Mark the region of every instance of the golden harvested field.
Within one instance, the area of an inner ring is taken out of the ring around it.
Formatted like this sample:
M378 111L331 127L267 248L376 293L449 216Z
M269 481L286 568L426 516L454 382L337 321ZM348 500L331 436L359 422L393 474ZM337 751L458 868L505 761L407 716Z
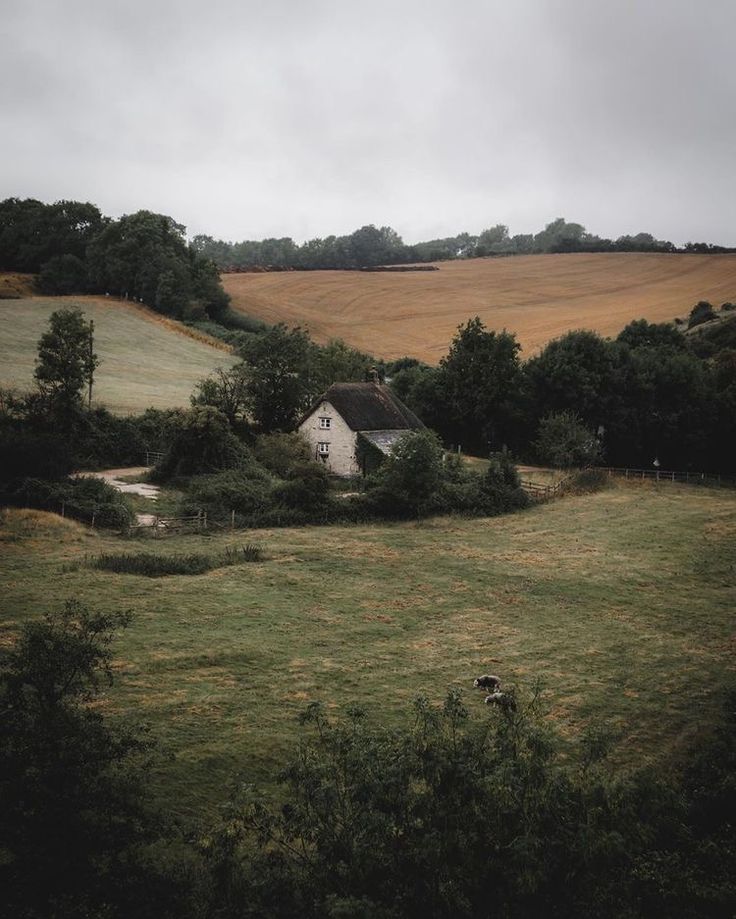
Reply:
M217 367L231 367L237 360L224 345L204 336L192 337L184 326L158 316L144 307L112 298L85 296L69 297L37 297L0 301L0 386L26 390L32 387L38 339L47 327L48 319L54 310L79 307L95 325L95 350L101 362L95 374L94 402L122 414L142 411L151 406L157 408L188 407L190 395L197 381L210 374Z
M703 298L712 302L736 301L736 255L712 255L615 253L522 256L439 263L439 272L378 273L333 271L226 274L222 279L236 309L270 323L302 324L319 343L338 337L353 346L387 359L410 355L435 364L445 354L458 326L478 314L489 329L514 331L527 357L552 339L572 329L587 328L614 337L629 321L640 318L660 322L686 316L694 304Z

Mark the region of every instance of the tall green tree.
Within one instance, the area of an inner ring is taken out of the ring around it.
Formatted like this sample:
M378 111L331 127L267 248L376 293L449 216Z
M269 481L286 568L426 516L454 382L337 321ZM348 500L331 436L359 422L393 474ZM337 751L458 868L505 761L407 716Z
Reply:
M279 324L256 336L243 347L241 354L248 368L249 377L247 387L251 402L253 418L262 433L293 430L299 418L320 389L320 382L315 376L313 366L315 349L306 332L298 327L289 330L284 324Z
M520 369L518 354L520 346L512 333L488 331L478 316L459 328L447 355L440 361L438 385L443 390L449 416L440 430L449 439L466 447L487 453L500 449L512 436L515 405Z
M591 331L577 330L551 341L539 355L527 361L524 367L525 388L530 399L532 412L537 420L552 412L575 410L584 424L596 431L606 421L610 402L615 396L615 378L618 352L616 347Z
M191 406L212 406L224 414L232 427L247 421L250 410L251 401L248 387L250 374L246 365L242 362L227 370L217 369L213 375L199 381L191 398Z
M93 327L91 322L86 322L82 310L63 310L53 312L49 320L49 329L39 338L37 362L34 375L38 386L48 405L54 410L66 412L82 406L85 388L91 389L94 373L99 361L93 349Z

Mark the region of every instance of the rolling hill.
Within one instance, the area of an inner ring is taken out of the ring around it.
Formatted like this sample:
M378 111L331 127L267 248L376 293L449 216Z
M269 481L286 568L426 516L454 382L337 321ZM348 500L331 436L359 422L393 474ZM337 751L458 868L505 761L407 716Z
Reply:
M340 337L353 346L388 359L410 355L435 364L445 354L458 326L478 314L489 329L514 331L527 357L552 339L574 328L588 328L613 337L631 320L639 318L660 322L686 316L694 304L703 298L716 304L736 298L736 255L613 253L542 255L478 259L438 263L439 271L388 273L331 271L224 274L222 283L233 299L233 308L270 323L279 322L305 326L318 343Z
M80 297L34 297L0 300L0 386L24 390L31 388L38 340L54 310L79 307L95 324L95 349L101 364L96 372L93 404L102 404L115 413L136 413L150 407L160 408L187 407L195 383L218 367L231 367L237 360L224 345L204 336L192 337L183 326L159 316L144 307L112 298L84 296Z

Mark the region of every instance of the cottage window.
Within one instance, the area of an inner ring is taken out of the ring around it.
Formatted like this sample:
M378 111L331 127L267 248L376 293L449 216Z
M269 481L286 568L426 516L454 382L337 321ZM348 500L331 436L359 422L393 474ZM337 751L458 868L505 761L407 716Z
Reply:
M319 429L331 429L331 418L327 417L319 417Z
M321 442L317 444L318 450L318 455L325 456L329 454L329 443Z

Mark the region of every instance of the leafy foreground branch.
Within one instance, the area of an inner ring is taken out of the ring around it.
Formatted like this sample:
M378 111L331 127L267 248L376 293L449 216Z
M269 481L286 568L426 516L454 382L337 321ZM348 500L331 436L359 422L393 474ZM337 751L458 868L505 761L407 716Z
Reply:
M313 702L301 718L306 735L280 777L283 786L277 802L242 785L223 811L223 819L209 833L177 828L152 806L148 783L152 744L139 732L102 716L99 696L111 684L111 643L116 629L129 624L129 615L105 615L70 600L60 611L24 627L16 643L0 655L0 712L3 727L0 761L0 888L8 914L21 919L44 917L214 919L344 917L386 919L441 917L731 917L736 906L736 786L736 696L730 698L723 727L690 758L684 778L648 771L618 779L605 768L606 738L593 731L585 738L574 766L562 761L554 734L541 717L538 694L505 696L506 704L471 718L458 693L451 693L441 708L418 699L411 722L394 730L375 725L356 707L335 723Z
M446 917L517 916L729 916L735 904L736 851L731 833L735 801L729 771L736 762L733 735L724 729L715 747L691 763L687 781L678 786L649 771L617 781L603 767L606 745L595 731L585 738L577 768L562 766L553 732L540 718L538 695L512 706L491 710L488 717L471 719L458 694L452 692L440 710L418 699L412 727L390 730L371 725L361 710L353 709L343 723L331 724L318 704L311 705L302 719L311 732L281 776L286 801L278 808L244 786L230 803L221 831L201 841L217 879L217 916Z

